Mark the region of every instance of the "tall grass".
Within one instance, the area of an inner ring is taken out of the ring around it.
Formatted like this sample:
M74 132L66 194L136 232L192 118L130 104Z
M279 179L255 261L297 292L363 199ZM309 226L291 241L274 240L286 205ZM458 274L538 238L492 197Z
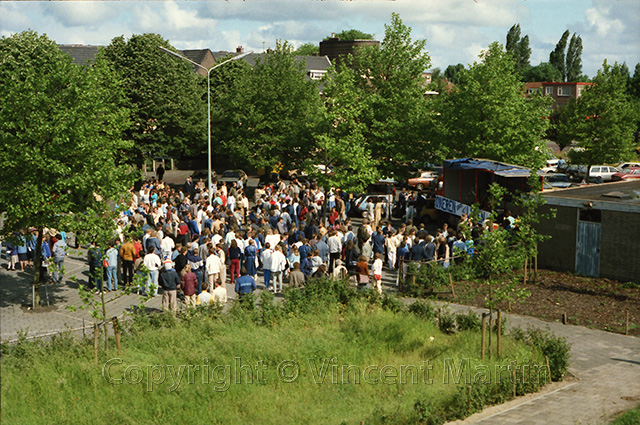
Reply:
M94 365L92 341L75 341L67 337L58 337L47 343L22 341L12 346L4 346L1 367L2 423L21 424L82 424L86 423L131 424L202 424L207 423L242 424L359 423L372 420L381 412L387 412L399 422L413 411L416 400L428 400L435 405L444 405L460 388L451 378L444 384L446 358L457 364L462 359L469 359L469 366L479 365L480 334L474 331L444 335L433 322L405 312L385 310L382 300L357 297L345 304L320 297L315 298L316 308L310 309L297 293L292 299L300 305L275 306L266 318L262 309L234 308L230 315L195 314L177 321L169 319L161 326L136 327L124 337L122 358L118 359L114 348ZM538 364L545 362L537 351L512 339L504 338L501 364L527 359ZM426 360L434 367L430 373L420 375L420 366L427 367ZM182 381L170 378L171 365L175 375L183 371ZM122 379L122 383L108 382L104 377ZM313 299L312 289L303 294ZM266 297L262 307L271 305Z

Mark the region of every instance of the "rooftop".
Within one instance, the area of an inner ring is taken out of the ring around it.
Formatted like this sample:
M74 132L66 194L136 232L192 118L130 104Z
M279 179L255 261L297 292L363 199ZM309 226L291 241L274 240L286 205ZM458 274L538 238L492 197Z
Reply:
M542 192L548 204L552 205L581 207L587 207L597 209L632 212L640 213L640 180L634 180L591 185L547 192Z

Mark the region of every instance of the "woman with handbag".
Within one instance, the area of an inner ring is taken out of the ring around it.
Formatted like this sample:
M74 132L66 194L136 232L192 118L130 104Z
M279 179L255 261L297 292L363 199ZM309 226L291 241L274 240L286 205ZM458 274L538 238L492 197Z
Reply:
M358 289L363 289L367 287L369 283L369 270L367 262L367 258L364 256L360 256L358 263L356 265L356 277L358 285Z

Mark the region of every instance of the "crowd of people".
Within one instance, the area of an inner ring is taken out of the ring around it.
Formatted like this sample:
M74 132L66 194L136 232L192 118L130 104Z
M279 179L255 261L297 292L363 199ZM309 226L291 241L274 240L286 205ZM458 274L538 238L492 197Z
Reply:
M227 301L226 283L231 283L239 296L251 293L261 284L265 290L281 293L285 282L294 287L303 285L310 279L321 277L348 278L360 288L371 287L381 293L383 268L391 272L410 261L433 262L443 267L450 266L455 253L466 252L473 254L473 240L463 236L459 229L469 223L464 215L456 231L445 225L433 235L428 233L424 224L413 224L413 217L420 218L420 194L404 190L397 196L395 212L400 211L401 224L394 228L388 207L386 218L379 214L367 214L356 230L346 212L351 206L349 196L334 187L327 190L301 184L295 179L286 184L283 180L256 189L250 203L241 182L214 183L212 201L201 178L197 183L188 177L183 187L173 188L158 179L149 180L136 190L131 190L117 221L117 230L112 242L102 247L92 243L88 250L89 287L98 291L117 291L122 285L130 287L138 273L144 281L138 291L154 297L162 287L164 308L176 311L178 290L187 306ZM37 235L23 235L23 243L11 248L11 268L29 266ZM47 235L43 250L44 259L53 256L57 271L62 268L66 249L62 235ZM62 275L54 273L53 280L60 279Z

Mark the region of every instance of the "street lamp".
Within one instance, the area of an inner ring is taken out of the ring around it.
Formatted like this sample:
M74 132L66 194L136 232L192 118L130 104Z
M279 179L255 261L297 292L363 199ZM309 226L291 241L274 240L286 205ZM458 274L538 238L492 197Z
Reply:
M212 172L211 153L211 118L210 85L210 74L212 70L229 62L240 59L254 52L252 50L233 57L210 68L207 68L198 63L191 60L179 54L164 47L160 46L158 47L163 51L186 61L206 71L207 72L208 94L207 102L208 106L208 190L209 202L213 202L212 183L211 176Z

